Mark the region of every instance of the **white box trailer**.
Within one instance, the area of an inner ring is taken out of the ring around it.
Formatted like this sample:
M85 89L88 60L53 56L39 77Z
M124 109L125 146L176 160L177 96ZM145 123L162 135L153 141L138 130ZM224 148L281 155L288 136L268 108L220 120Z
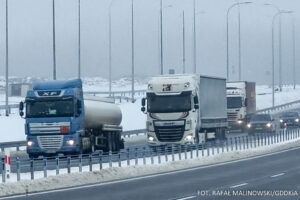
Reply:
M178 74L174 75L170 75L153 77L148 83L147 97L142 100L142 111L147 114L147 141L150 146L156 146L168 144L180 144L204 142L208 139L224 138L227 127L227 111L226 88L226 79L199 75L183 75ZM147 101L147 110L145 107Z

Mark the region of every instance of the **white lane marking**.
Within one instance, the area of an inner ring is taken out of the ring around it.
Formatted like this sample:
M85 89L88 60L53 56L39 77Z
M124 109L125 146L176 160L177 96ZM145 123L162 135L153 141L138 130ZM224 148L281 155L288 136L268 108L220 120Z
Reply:
M278 174L271 176L271 178L273 178L281 176L285 174L286 173L282 173Z
M243 186L248 185L248 183L244 183L236 185L229 187L231 188L235 188Z
M198 196L190 196L186 197L177 199L175 200L185 200L195 198Z
M121 180L117 180L108 182L99 183L86 185L76 186L68 188L56 189L52 190L33 193L25 194L15 195L4 197L0 197L0 200L5 199L16 198L20 198L28 196L34 196L43 194L47 194L60 192L76 190L79 189L96 187L105 185L109 185L118 183L122 183L131 181L140 180L162 176L175 174L203 169L213 167L226 165L240 162L245 161L252 160L257 158L261 158L273 155L275 155L291 151L300 149L300 147L296 147L276 152L246 158L220 163L210 165L202 166L191 168L184 169L168 172L162 172L162 173L143 176L130 178Z

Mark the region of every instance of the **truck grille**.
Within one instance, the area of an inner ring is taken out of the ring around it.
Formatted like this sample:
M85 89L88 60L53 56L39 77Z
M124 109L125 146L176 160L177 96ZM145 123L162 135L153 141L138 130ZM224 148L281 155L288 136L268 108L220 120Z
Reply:
M61 148L62 147L63 139L63 135L55 135L53 136L37 136L38 142L39 145L41 149L48 150L56 150Z
M238 113L227 113L228 121L236 121L238 118Z
M160 122L156 123L155 127L155 131L157 138L160 142L177 142L181 140L182 140L184 133L185 128L185 124L184 121L174 121L172 122L164 122ZM166 124L170 123L173 125L166 125Z
M60 134L60 127L62 126L66 126L70 127L70 122L53 122L51 123L30 123L29 126L30 134L36 134L34 135L43 134Z

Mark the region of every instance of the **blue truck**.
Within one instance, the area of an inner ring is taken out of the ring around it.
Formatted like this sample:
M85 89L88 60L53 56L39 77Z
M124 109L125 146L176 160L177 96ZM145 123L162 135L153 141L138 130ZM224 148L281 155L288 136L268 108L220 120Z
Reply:
M97 150L110 151L117 151L124 147L124 143L121 137L122 129L120 125L122 118L122 114L120 108L110 99L92 96L83 96L82 81L78 79L64 81L52 81L38 82L33 84L33 89L28 91L24 102L20 102L19 109L19 113L21 117L25 118L25 133L27 136L27 153L32 157L37 157L41 155L53 155L62 154L66 155L92 152Z

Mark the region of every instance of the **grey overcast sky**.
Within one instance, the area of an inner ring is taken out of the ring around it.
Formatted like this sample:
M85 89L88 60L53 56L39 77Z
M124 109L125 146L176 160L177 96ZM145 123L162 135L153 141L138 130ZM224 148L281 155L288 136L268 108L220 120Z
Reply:
M8 0L9 4L9 72L10 76L29 76L52 77L52 0ZM300 60L298 56L300 40L299 34L300 28L300 0L254 0L252 4L241 6L242 72L242 79L256 81L260 83L271 83L271 21L276 10L269 6L264 6L264 3L272 3L282 9L294 11L296 31L296 59L297 77L300 73ZM226 13L229 6L236 2L232 0L196 0L197 72L202 74L225 77L226 73ZM108 8L111 0L81 0L81 56L82 75L87 77L98 76L108 78ZM186 64L187 72L192 72L193 62L192 46L193 42L193 19L192 12L193 0L163 0L163 23L164 61L165 71L171 68L175 69L179 74L182 70L182 10L185 10L186 40ZM159 0L134 0L135 62L136 74L148 76L159 74ZM60 79L64 78L75 77L77 73L77 43L78 19L77 0L56 0L57 75ZM131 75L131 0L113 0L112 7L112 70L114 78ZM282 15L283 83L291 83L292 79L292 19L290 15ZM229 16L230 66L230 78L237 79L238 74L238 61L237 8L234 8ZM5 70L5 0L0 0L0 76L4 76ZM278 75L278 34L275 38L276 56L276 78ZM279 29L276 22L276 34Z

